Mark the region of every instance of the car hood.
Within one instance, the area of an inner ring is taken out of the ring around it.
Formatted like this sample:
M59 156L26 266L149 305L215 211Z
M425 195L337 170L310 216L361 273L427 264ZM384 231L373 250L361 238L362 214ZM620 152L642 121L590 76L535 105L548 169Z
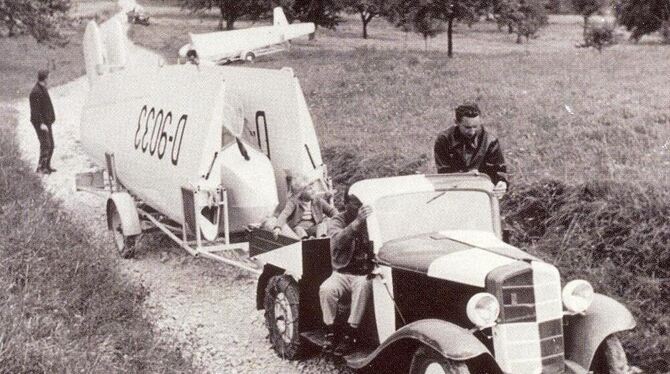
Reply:
M378 259L381 264L396 268L417 272L422 272L434 277L457 281L483 287L486 275L493 269L518 261L538 261L538 259L498 239L493 233L474 230L448 230L392 240L385 243L378 252Z

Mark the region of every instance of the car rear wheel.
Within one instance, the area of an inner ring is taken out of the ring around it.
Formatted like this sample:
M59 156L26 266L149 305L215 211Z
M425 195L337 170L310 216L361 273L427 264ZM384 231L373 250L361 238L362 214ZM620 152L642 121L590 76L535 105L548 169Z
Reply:
M124 235L122 227L121 217L116 207L112 204L111 213L111 229L115 245L120 256L126 259L134 257L137 235L128 236Z
M409 374L469 374L470 372L466 365L464 363L451 360L445 358L434 350L425 346L420 346L415 352L412 358Z
M594 374L626 374L634 372L628 364L626 354L618 337L614 335L610 335L601 343L596 353L591 369Z
M299 326L299 291L296 282L290 277L286 275L278 275L271 277L266 288L264 302L266 325L269 331L269 339L274 349L280 357L291 360L295 358L300 354L301 342Z

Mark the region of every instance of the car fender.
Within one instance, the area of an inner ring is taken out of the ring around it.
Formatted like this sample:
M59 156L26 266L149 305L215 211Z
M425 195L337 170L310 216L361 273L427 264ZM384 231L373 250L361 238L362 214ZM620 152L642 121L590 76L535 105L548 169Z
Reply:
M479 356L485 354L492 358L491 354L484 344L477 339L471 332L452 323L443 320L435 319L426 319L413 322L402 327L388 337L380 346L367 356L358 360L348 360L348 365L355 369L359 369L369 364L382 353L393 350L397 343L410 340L416 343L425 345L433 349L444 356L445 358L457 361L465 361Z
M119 213L121 220L122 229L124 236L139 235L142 231L138 213L133 198L126 192L116 192L111 194L107 201L106 209L107 217L108 229L112 230L112 219L111 215L113 206L115 207Z
M580 365L585 369L589 369L598 347L609 335L634 328L636 323L632 314L624 305L613 299L604 295L596 293L590 306L583 315L567 316L564 335L565 339L565 350L566 358Z
M263 271L259 277L257 282L256 301L256 306L257 310L264 310L264 305L265 291L268 283L271 278L276 275L280 275L285 273L285 270L267 263L264 267Z

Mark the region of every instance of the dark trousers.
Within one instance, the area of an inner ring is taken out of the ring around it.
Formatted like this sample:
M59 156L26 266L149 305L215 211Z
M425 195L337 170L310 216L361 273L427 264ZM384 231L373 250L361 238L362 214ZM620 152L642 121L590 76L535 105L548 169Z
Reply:
M51 126L52 125L46 124L47 130L45 131L41 129L39 124L33 124L40 144L40 151L39 155L38 168L51 168L51 159L53 154L54 148L54 141Z

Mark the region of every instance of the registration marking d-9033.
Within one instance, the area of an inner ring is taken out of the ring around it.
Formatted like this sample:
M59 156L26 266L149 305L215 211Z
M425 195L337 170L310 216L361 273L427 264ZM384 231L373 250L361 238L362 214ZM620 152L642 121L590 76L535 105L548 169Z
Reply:
M172 144L169 150L171 163L176 166L178 164L181 147L188 118L187 114L182 114L172 130L173 118L176 118L171 111L167 111L144 105L141 109L138 117L136 130L133 144L135 149L143 153L147 153L151 156L155 156L161 161L168 149L168 144ZM171 135L167 134L171 131Z

